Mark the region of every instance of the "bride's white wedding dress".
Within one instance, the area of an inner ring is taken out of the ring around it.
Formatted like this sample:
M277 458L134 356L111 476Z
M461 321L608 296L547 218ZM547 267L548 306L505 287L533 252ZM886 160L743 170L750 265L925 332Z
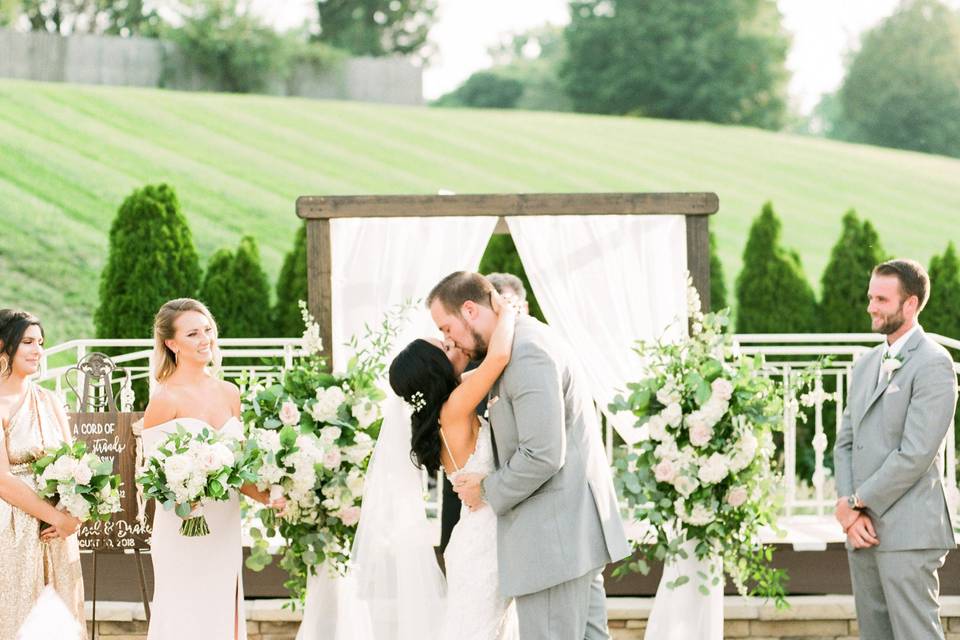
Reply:
M180 534L181 518L157 504L154 517L151 550L155 585L148 640L223 640L247 638L243 605L240 503L238 493L232 492L229 500L206 503L202 510L211 531L207 536L187 537ZM202 420L191 418L178 418L143 431L142 438L145 456L149 457L171 432L175 432L178 424L192 432L213 428ZM222 435L243 438L243 426L236 417L232 417L218 430Z
M459 522L454 528L444 555L448 590L446 612L439 636L439 640L517 640L519 636L515 605L512 599L503 598L499 591L497 547L497 516L489 506L485 504L475 511L470 511L464 504ZM494 471L495 466L489 425L482 417L475 450L462 468L449 475L452 482L461 473L475 473L486 475Z

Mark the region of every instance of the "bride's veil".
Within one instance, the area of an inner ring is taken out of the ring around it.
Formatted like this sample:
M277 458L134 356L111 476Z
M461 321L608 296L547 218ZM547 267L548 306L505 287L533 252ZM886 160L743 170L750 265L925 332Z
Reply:
M436 559L430 527L426 517L420 470L411 462L409 409L400 398L388 391L388 397L382 404L384 420L368 470L364 490L361 515L353 550L353 572L358 598L368 605L375 640L429 640L438 630L444 606L445 584Z

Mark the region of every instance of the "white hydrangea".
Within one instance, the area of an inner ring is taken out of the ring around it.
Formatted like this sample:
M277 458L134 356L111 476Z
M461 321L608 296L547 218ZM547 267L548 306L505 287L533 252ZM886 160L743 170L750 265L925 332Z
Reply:
M660 441L669 436L666 428L666 423L663 417L659 414L650 417L646 423L649 438Z
M364 400L353 405L351 409L352 415L358 422L360 427L364 429L370 426L380 417L379 406L375 403L368 400Z
M252 434L259 447L263 450L275 454L280 451L281 447L280 435L278 431L267 429L253 429Z
M660 414L666 423L673 427L677 427L682 423L683 417L682 408L678 402L673 402L666 406L664 410Z
M88 520L90 513L90 504L82 495L74 493L65 494L60 496L59 506L66 510L71 515L82 521Z
M73 478L74 474L79 463L76 459L70 456L62 456L49 465L41 476L45 480L54 480L58 482L64 482Z

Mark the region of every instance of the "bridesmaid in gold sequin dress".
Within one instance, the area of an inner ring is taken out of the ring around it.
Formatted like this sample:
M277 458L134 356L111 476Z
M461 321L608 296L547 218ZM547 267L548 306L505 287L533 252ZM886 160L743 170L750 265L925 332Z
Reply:
M78 541L75 534L80 521L60 511L38 496L30 463L37 459L46 447L56 446L70 439L66 415L54 394L30 381L29 376L37 372L42 351L43 333L39 321L26 312L0 309L0 443L0 640L14 640L17 631L45 585L52 585L67 607L84 627L83 590ZM40 531L42 522L52 526L41 535Z

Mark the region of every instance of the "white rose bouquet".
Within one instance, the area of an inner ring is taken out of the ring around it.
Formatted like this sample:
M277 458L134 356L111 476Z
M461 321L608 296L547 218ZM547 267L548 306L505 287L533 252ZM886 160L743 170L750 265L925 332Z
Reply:
M180 530L181 535L192 537L207 535L211 531L201 509L205 501L224 501L230 498L230 490L237 490L245 484L255 482L261 462L261 452L253 442L224 437L212 430L204 428L200 433L191 433L178 424L176 432L172 432L145 464L145 472L136 479L143 487L145 497L154 499L167 510L174 510L183 520Z
M733 356L725 331L728 313L701 314L698 295L691 285L689 294L690 336L675 342L639 343L636 350L646 364L646 378L628 385L629 393L616 398L610 409L632 412L646 437L618 452L615 462L615 482L634 519L650 524L649 535L636 543L639 558L622 565L621 572L636 570L647 573L651 561L685 557L684 542L696 540L696 556L722 568L742 592L774 598L784 604L783 572L769 566L772 550L759 542L760 527L776 523L778 477L774 469L774 432L782 430L782 388L762 372L763 360ZM707 576L708 583L722 587L722 575ZM690 577L682 576L672 586L686 582Z
M86 444L79 440L71 444L63 444L58 448L48 450L45 455L33 463L33 470L37 477L39 495L56 503L58 509L65 511L82 522L110 520L112 514L121 511L119 490L120 476L112 473L114 464L86 451Z

